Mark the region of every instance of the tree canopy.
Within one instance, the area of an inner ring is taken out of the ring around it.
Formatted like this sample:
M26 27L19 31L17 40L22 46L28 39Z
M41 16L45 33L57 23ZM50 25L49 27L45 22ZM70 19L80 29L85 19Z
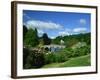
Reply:
M48 45L51 44L51 40L45 32L42 37L43 39L43 43L44 45Z
M52 43L56 44L60 44L60 41L63 40L64 40L64 45L67 45L65 46L70 47L79 42L84 42L88 45L92 44L91 43L91 33L87 33L83 34L72 35L61 37L63 36L59 36L54 39L52 39Z
M25 45L28 45L34 47L38 45L39 43L39 41L37 33L37 29L35 27L34 31L31 27L26 34L25 37L25 42L24 40Z
M23 41L25 38L25 36L28 30L26 26L24 24L23 27Z

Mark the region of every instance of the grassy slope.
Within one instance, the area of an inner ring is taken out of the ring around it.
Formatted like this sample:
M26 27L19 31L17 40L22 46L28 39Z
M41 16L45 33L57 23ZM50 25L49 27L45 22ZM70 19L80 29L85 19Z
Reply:
M41 68L52 68L56 67L54 68L59 67L69 67L82 66L87 66L91 65L90 62L90 55L84 55L86 56L75 57L77 58L72 58L69 60L65 62L61 63L54 63L45 65Z

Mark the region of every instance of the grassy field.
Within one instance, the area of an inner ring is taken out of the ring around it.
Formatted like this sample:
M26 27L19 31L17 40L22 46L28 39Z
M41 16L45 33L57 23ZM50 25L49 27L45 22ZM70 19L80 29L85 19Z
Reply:
M64 67L69 67L82 66L90 66L91 64L90 59L91 61L90 56L91 55L86 55L84 56L77 57L75 58L71 58L67 61L60 63L54 63L45 65L41 68L51 68Z

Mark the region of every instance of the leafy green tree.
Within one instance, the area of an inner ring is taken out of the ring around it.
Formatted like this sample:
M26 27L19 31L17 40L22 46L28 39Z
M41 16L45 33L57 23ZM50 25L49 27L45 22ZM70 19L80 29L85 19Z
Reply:
M27 68L25 67L26 63L26 60L29 54L29 49L25 48L23 48L23 68ZM28 66L28 65L27 64L27 66Z
M34 47L38 45L39 43L39 41L37 33L37 29L34 30L30 28L26 34L25 37L25 42L24 40L25 45L31 46Z
M25 38L25 36L28 30L26 26L24 24L23 27L23 41Z
M43 43L44 45L48 45L51 44L51 40L45 32L42 37L43 39Z
M52 43L56 44L60 44L60 41L62 38L63 37L60 36L56 37L56 38L52 40Z

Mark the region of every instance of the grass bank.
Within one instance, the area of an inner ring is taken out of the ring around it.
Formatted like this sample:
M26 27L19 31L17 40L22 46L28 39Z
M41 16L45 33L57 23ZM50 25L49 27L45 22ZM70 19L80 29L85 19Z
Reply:
M82 66L90 66L91 64L90 54L88 55L83 56L72 58L71 58L67 61L60 63L54 63L48 64L43 66L42 68L51 68L64 67L69 67Z

